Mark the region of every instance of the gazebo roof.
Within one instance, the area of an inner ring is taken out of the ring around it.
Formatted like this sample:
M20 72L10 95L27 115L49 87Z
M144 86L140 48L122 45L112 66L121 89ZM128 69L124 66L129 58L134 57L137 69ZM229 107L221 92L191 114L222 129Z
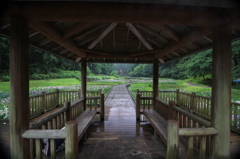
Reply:
M5 14L1 17L0 28L0 34L8 37L10 34L10 26L9 21L12 14L20 13L29 20L29 35L30 45L56 55L78 62L82 58L86 58L88 62L140 63L152 63L155 57L162 63L170 61L192 54L208 49L212 47L212 30L214 26L223 25L232 25L232 40L237 40L240 36L240 16L238 11L238 7L229 1L210 1L198 0L191 2L184 0L180 3L173 1L172 2L164 1L139 1L137 2L129 0L125 0L120 2L116 0L108 1L96 1L88 2L71 1L51 2L22 2L16 1L11 3Z

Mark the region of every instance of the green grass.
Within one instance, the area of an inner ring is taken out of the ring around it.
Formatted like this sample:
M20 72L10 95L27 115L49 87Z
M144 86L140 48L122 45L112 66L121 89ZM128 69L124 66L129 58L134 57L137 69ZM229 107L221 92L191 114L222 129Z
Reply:
M80 85L81 83L82 82L74 78L67 78L65 79L58 79L42 80L32 80L29 82L30 86L30 89L38 87L56 86L63 86ZM10 90L10 82L0 82L0 90L4 92L6 92Z

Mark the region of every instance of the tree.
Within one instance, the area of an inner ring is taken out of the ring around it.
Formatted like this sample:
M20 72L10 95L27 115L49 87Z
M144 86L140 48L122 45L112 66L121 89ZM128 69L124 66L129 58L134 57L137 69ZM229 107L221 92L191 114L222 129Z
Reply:
M9 73L9 40L7 38L1 37L0 38L0 75L1 77L4 73L4 75L9 74L8 71Z
M181 59L177 65L176 65L179 70L181 77L188 78L188 77L192 77L197 78L195 77L202 76L204 80L205 79L205 75L210 74L211 74L212 66L212 50L208 50L197 54L192 55Z
M233 80L240 79L240 40L233 42L232 45L232 76Z

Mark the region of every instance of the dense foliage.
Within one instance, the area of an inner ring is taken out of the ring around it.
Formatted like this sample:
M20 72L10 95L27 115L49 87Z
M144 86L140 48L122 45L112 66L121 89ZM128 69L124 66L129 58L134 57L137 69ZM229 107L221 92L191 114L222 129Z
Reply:
M60 57L55 56L46 52L30 47L29 52L29 69L30 79L38 80L39 79L66 78L79 78L80 74L79 72L80 68L80 64L65 59ZM205 80L207 78L211 78L212 62L212 49L196 54L179 59L171 62L160 65L159 73L161 78L166 78L181 79L201 77ZM92 76L94 74L100 74L117 77L120 76L143 77L152 77L153 73L152 64L120 64L98 63L87 63L87 72L88 76ZM9 39L0 36L0 78L4 81L9 81ZM239 40L232 43L232 75L234 80L239 79L240 77L240 40Z
M160 72L160 77L167 78L171 78L178 79L182 78L186 79L190 77L196 78L197 77L202 77L205 81L207 75L211 77L212 71L212 49L196 54L179 59L172 62L160 65L160 69L159 74ZM235 80L240 79L240 40L237 41L233 42L232 43L232 76L233 80Z

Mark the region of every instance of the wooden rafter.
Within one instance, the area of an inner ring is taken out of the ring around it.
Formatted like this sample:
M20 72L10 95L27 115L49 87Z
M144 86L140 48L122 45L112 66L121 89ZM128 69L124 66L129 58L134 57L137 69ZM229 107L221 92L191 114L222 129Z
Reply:
M152 46L147 42L147 41L135 27L130 23L126 23L127 26L135 35L143 44L148 50L153 50Z
M129 38L129 29L128 27L127 31L126 44L126 52L128 50Z
M30 25L30 27L36 30L41 33L45 36L52 40L61 45L72 52L76 54L80 57L84 57L86 56L85 52L80 51L78 48L71 40L67 39L63 39L60 33L52 26L45 22L31 22Z
M97 37L88 47L88 49L92 49L95 45L105 37L117 24L118 23L112 23Z
M64 34L63 35L63 39L65 39L79 32L83 29L90 25L92 23L83 23L85 24L80 23L80 24L75 25L72 29L68 31Z
M78 36L72 40L78 40L87 35L93 32L106 26L106 24L102 24L104 25L101 25L97 27L87 31L83 34L79 36Z
M180 57L179 53L173 51L172 53L177 56Z
M141 46L141 41L139 41L138 48L138 52L140 50Z
M96 37L94 36L95 37L90 37L90 38L85 40L78 44L78 45L82 45L94 39Z
M148 37L146 37L147 40L156 45L160 47L164 47L162 45L157 42L152 38Z
M115 32L115 28L113 28L113 47L115 51L116 47L116 42L115 35L116 37Z
M37 31L36 31L31 34L29 34L29 38L30 38L40 33Z
M158 53L156 54L155 55L156 58L160 58L165 55L166 55L171 52L176 50L185 45L193 42L199 39L200 38L208 35L212 32L211 29L207 28L194 28L194 29L190 31L183 35L181 39L177 42L173 42L171 43Z
M205 36L204 37L202 37L208 41L213 42L212 39L209 38Z
M156 32L151 30L148 28L142 25L136 24L138 25L134 25L137 27L143 30L144 31L145 31L150 34L166 42L167 42L169 41L159 35L160 34Z
M41 46L45 45L46 44L51 42L53 40L49 39L45 39L39 42L40 47Z
M166 35L167 34L173 39L176 41L179 41L180 38L177 34L177 33L172 30L169 26L162 24L157 24L165 33L166 31Z
M165 55L171 52L181 48L182 47L187 44L191 43L200 38L204 36L206 36L210 34L211 33L211 29L207 28L195 28L190 31L189 31L183 35L181 39L177 42L174 41L170 43L165 47L163 49L153 50L145 52L143 52L132 54L132 56L136 56L155 53L155 58L160 58Z

